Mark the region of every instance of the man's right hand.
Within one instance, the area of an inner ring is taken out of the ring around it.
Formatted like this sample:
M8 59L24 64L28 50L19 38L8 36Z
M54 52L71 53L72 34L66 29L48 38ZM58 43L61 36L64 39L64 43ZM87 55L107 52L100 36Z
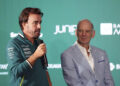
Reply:
M35 59L36 58L37 59L42 57L46 52L46 45L43 43L39 45L33 55Z
M35 62L38 58L40 58L44 55L46 54L46 45L43 43L39 45L36 50L27 60L27 61L33 66Z

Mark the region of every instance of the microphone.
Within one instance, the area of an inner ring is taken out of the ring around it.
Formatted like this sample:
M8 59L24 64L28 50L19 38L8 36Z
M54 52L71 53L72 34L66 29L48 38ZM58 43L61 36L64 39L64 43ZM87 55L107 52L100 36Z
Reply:
M42 65L46 67L48 67L48 63L46 54L45 53L41 59ZM44 41L39 39L40 40L37 40L38 45L44 43Z

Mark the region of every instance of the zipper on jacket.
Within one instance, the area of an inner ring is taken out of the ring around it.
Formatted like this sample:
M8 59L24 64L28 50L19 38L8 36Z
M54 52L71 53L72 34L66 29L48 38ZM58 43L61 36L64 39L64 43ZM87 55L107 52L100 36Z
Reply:
M23 75L21 82L20 81L20 86L22 86L24 80L24 76Z

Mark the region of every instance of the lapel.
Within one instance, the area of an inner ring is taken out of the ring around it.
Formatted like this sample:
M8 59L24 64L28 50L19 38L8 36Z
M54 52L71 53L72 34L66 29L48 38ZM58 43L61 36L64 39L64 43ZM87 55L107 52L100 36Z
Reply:
M84 56L81 52L80 49L79 49L77 44L75 44L73 48L73 52L75 57L75 59L79 64L80 65L84 67L82 68L86 68L91 74L95 74L94 73L91 68L88 62Z
M96 51L96 49L93 49L95 48L91 46L91 53L94 60L94 67L95 75L97 73L99 66L98 68L99 64L98 66L98 60L99 56Z

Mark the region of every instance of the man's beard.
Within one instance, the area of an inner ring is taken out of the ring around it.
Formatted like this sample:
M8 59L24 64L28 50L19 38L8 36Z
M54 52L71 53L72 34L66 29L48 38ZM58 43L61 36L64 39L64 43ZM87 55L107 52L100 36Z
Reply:
M33 37L34 39L38 39L39 37L38 35L37 37Z

